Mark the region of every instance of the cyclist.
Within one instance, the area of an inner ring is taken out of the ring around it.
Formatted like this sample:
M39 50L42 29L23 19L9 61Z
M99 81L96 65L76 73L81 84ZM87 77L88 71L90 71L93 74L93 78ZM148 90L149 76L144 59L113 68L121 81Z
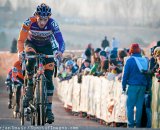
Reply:
M9 88L9 95L8 108L11 109L12 107L12 75L11 77L12 73L12 69L10 69L7 75L7 77L5 83L7 87L7 91Z
M53 19L51 17L51 8L47 5L43 3L40 5L38 5L36 10L33 16L28 19L23 23L22 28L19 35L18 42L18 52L20 57L24 49L28 56L29 55L33 55L37 53L40 53L50 55L54 54L56 50L57 51L56 56L61 56L65 49L65 44L57 22ZM48 101L46 115L47 113L47 122L51 124L54 120L54 115L52 112L52 99L54 87L52 80L54 65L54 58L46 58L44 64L45 72L44 72L47 79L47 91ZM29 59L26 64L27 74L28 78L27 89L26 94L24 100L24 107L28 107L29 103L29 102L33 97L33 81L32 76L33 78L35 59Z
M9 87L9 92L10 90L9 94L9 98L8 107L10 110L12 107L12 93L13 95L12 86L13 84L17 86L16 97L16 107L15 112L19 112L20 105L21 89L22 85L24 81L22 80L24 79L22 71L22 65L20 61L16 61L13 66L9 71L6 79L6 82L5 82L8 87Z

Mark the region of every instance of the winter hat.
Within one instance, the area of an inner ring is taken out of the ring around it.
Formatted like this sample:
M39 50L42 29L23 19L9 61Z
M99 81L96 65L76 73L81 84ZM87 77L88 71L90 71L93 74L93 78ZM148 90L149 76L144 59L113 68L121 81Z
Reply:
M106 57L106 52L105 51L101 51L100 54L100 56L102 56Z
M130 48L129 52L130 54L135 53L141 53L141 50L138 43L133 43Z
M108 52L109 54L111 52L111 48L110 47L106 47L104 51Z
M95 53L99 53L101 50L101 48L97 48L94 50Z

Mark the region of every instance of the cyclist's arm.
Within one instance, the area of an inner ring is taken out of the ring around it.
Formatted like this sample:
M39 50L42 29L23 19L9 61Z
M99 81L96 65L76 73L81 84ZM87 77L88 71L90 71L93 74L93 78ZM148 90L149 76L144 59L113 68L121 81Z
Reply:
M28 36L28 33L30 29L31 24L33 20L32 16L31 18L28 19L24 22L20 31L17 45L17 49L19 53L23 51L24 49L24 43Z
M25 40L27 39L27 36L28 36L28 32L25 32L22 28L19 35L19 34L18 43L17 43L17 49L19 53L22 52L24 50L24 42L25 42ZM23 27L22 27L23 28Z
M12 73L12 69L10 69L7 75L6 80L7 81L11 80Z
M56 21L53 20L51 24L52 26L52 31L57 42L58 42L59 46L59 51L63 53L65 50L65 44L61 33L58 25Z

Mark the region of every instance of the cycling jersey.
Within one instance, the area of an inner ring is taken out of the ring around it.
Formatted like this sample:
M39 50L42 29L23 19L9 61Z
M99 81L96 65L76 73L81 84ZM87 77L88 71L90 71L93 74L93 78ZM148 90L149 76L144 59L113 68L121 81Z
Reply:
M10 69L7 76L7 80L15 81L18 80L23 81L24 77L23 75L22 68L20 61L16 61L13 66L14 67L17 69L17 72L14 73L12 70L13 69Z
M52 44L53 38L54 40L55 38L59 45L59 51L61 51L63 53L65 49L65 46L63 38L58 25L56 21L50 17L47 23L43 29L41 29L38 25L37 20L38 19L34 16L28 19L23 23L18 40L18 51L20 52L24 50L24 44L25 40L28 40L33 44L37 46L44 46L48 44Z
M14 63L14 67L16 67L18 72L17 73L17 77L23 80L24 78L22 70L22 65L20 61L18 61Z

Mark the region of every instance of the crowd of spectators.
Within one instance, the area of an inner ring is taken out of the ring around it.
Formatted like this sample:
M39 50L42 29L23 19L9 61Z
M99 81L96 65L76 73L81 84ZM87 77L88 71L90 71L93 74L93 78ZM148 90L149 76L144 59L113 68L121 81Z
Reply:
M144 127L151 127L151 109L150 111L151 105L151 100L150 93L151 95L152 76L156 76L160 81L160 67L159 69L160 61L160 41L157 42L157 45L150 49L150 56L146 56L144 49L140 48L140 43L134 43L128 48L119 48L120 42L115 38L113 38L110 44L106 37L102 42L101 47L97 48L93 48L92 44L88 44L81 56L77 58L73 57L68 57L63 59L63 63L62 63L58 72L58 76L61 81L68 80L77 74L78 78L78 82L81 83L83 75L104 76L109 80L117 79L122 82L122 88L125 92L128 84L128 98L127 111L128 123L128 127L134 127L133 110L135 105L137 109L137 114L136 123L136 127L141 127L140 119L142 116L142 111L143 103L138 106L131 101L133 99L132 92L129 88L133 87L137 85L141 87L141 86L145 86L145 87L140 95L140 100L145 103L146 112L148 121ZM139 66L142 66L140 71ZM138 65L139 61L141 65ZM137 91L138 94L138 90L133 90ZM144 100L142 99L144 96ZM135 94L134 99L136 95Z

